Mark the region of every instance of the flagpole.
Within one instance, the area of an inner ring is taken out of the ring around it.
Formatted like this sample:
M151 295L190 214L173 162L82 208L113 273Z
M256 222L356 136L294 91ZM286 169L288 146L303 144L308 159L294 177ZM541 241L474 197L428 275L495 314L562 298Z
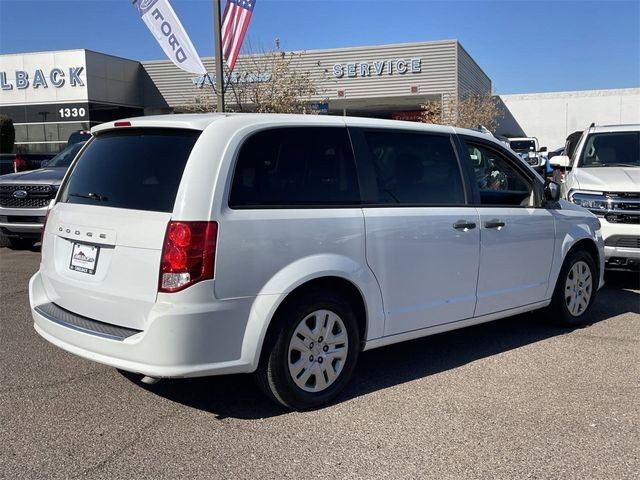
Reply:
M221 40L221 29L220 0L213 0L214 6L214 34L215 56L215 66L217 106L217 112L225 112L224 100L223 79L224 72L223 67L222 49Z

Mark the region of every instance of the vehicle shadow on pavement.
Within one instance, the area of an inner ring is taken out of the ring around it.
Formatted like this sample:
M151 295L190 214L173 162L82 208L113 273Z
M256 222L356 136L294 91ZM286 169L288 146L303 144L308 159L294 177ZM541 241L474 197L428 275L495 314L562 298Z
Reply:
M472 362L553 337L570 333L571 329L556 327L542 310L467 328L431 336L362 353L355 374L346 389L333 403L338 403L407 382L456 368ZM139 383L140 376L121 372L126 377L151 393L181 404L214 414L217 418L260 419L285 414L290 412L270 402L260 393L251 375L238 375L189 379L164 380L152 386ZM595 323L629 312L639 312L640 294L630 290L638 288L639 279L631 274L627 276L617 274L600 293L593 312L593 319Z
M631 289L640 290L640 272L620 271L607 271L605 275L605 284L608 289L618 288L627 289Z
M41 243L37 243L27 248L21 247L23 248L2 247L5 248L11 252L33 252L40 253L41 251Z

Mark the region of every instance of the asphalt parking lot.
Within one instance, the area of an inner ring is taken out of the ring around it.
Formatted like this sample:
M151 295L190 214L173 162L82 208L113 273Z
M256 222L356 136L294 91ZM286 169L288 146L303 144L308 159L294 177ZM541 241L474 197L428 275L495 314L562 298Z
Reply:
M0 257L0 478L137 478L581 478L640 478L640 278L634 274L610 274L596 306L596 324L572 331L553 328L539 312L364 353L352 383L336 404L313 412L290 413L264 400L248 376L165 381L149 387L136 383L136 377L76 357L50 345L34 332L29 311L27 281L40 262L38 251L12 251L2 247Z

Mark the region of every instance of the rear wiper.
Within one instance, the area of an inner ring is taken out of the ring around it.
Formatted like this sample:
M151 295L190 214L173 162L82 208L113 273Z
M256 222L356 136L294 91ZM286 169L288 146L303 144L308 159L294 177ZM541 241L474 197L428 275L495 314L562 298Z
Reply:
M107 201L108 197L95 193L90 192L86 194L78 193L69 193L69 196L92 199L93 200L103 201Z

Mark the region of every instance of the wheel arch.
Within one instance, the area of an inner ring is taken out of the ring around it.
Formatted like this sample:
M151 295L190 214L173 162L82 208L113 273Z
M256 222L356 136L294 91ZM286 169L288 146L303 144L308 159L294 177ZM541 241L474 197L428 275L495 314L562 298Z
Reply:
M563 266L566 261L568 257L576 251L580 250L584 250L591 255L593 259L596 266L596 278L600 278L601 269L600 264L600 254L597 246L595 242L591 239L587 238L582 239L577 241L569 248L563 259Z
M358 324L357 324L360 336L363 344L367 333L367 310L363 294L355 284L345 278L337 276L325 276L310 280L298 286L288 294L278 306L275 312L267 330L266 339L278 327L273 320L288 304L303 295L311 291L318 290L325 290L334 292L339 295L353 307Z
M332 258L323 255L318 258L303 260L306 268L302 270L299 262L285 269L291 274L295 271L298 275L292 276L279 272L261 291L269 293L262 293L257 296L252 306L242 345L242 357L256 370L266 343L277 329L277 325L274 320L278 314L287 304L308 291L320 288L336 292L352 305L357 319L362 349L368 337L380 336L384 328L384 312L381 293L378 285L370 270L345 257ZM317 267L321 264L324 268L322 270ZM301 275L302 271L306 271L307 275ZM285 287L284 278L288 278ZM275 290L283 293L273 293Z
M595 276L597 280L596 288L599 288L599 284L604 267L604 256L600 254L599 248L595 240L589 237L583 237L569 244L569 243L563 245L563 252L562 259L555 273L553 282L549 284L549 294L551 295L555 290L556 285L559 280L560 274L569 257L576 251L583 250L590 254L594 261L596 268L596 274Z
M590 312L600 284L603 266L600 260L604 261L603 256L599 251L596 241L585 238L572 243L563 259L559 275L556 281L551 302L547 311L555 323L560 326L574 328L579 325L584 325L590 322ZM572 261L577 258L582 263L588 256L593 263L596 272L591 272L595 280L589 291L582 289L582 282L576 287L575 281L572 288L565 283L573 270ZM583 300L587 301L581 310ZM588 292L588 298L584 292Z

